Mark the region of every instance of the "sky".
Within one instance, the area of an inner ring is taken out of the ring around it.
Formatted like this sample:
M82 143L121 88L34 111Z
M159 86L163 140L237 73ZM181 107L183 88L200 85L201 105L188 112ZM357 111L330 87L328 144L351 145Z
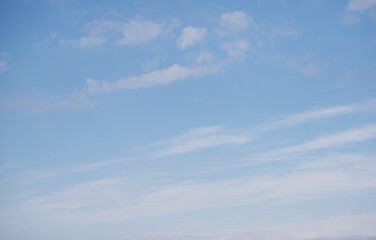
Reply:
M0 240L102 240L362 240L376 240L376 0L371 0L193 1L184 0L162 1L131 0L127 1L19 0L2 0L0 4Z

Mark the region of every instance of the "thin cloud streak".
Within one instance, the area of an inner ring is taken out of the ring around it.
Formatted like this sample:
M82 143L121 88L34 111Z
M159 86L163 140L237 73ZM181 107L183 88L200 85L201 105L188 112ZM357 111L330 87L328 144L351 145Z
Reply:
M119 179L110 178L112 179L103 179L86 182L67 187L60 191L58 191L49 195L36 197L24 203L24 207L33 209L31 211L47 211L53 209L76 209L84 207L103 203L110 202L118 198L119 191L114 188L119 182Z
M300 113L289 115L280 119L263 125L257 128L260 131L266 131L275 129L280 128L290 127L305 123L319 120L329 118L341 116L361 112L365 112L376 109L376 99L369 99L369 100L359 103L331 107L314 110L305 111Z
M224 126L216 126L193 128L180 135L172 137L168 139L148 144L138 149L138 152L146 152L145 154L141 153L143 159L151 159L179 154L185 154L194 151L208 148L212 148L225 145L239 145L248 143L264 132L282 128L292 127L297 125L329 118L352 114L360 112L366 112L376 108L376 101L372 99L359 103L332 107L315 110L304 111L304 112L283 117L278 120L263 124L252 128L238 129L225 128ZM368 130L373 130L374 128L370 126L362 131L366 134ZM346 138L349 142L357 140L350 135L350 139ZM339 145L343 135L339 135L337 139ZM303 146L300 150L295 148L295 151L303 151ZM287 150L283 150L293 152L293 149ZM353 134L358 133L355 130ZM273 156L280 153L274 153ZM262 159L267 158L264 155ZM308 148L307 144L304 148ZM367 133L372 135L372 132ZM314 144L320 144L320 142Z
M218 146L225 144L245 144L262 132L269 131L281 128L291 127L309 122L361 112L369 111L376 108L376 100L372 99L364 102L354 104L344 105L314 110L305 111L301 113L290 115L275 121L270 122L253 128L233 130L226 130L230 133L225 133L223 127L217 126L191 129L187 133L162 142L156 143L153 145L161 146L162 150L159 150L157 156L162 156L192 152L194 150ZM312 148L311 150L354 142L363 141L374 138L375 125L371 125L360 129L342 133L337 136L327 137L294 149L293 148L282 150L294 152L308 150ZM279 152L274 155L281 154Z
M181 135L164 141L157 142L150 145L159 148L154 155L154 157L160 157L191 152L197 150L206 148L210 148L219 146L231 144L242 144L250 141L250 138L239 133L226 129L222 126L213 126L209 127L204 127L191 129L185 133Z
M349 144L356 143L369 140L376 138L376 125L374 124L372 125L368 125L354 129L352 129L345 131L326 136L301 144L289 147L282 148L271 151L267 153L254 158L254 160L259 161L271 161L276 160L287 159L297 154L300 154L328 148L339 147L345 146Z
M103 92L109 92L121 89L130 89L145 88L152 87L158 85L164 85L174 81L183 80L192 77L197 77L205 75L217 73L222 67L222 64L218 63L217 64L201 66L182 66L178 64L174 64L168 68L157 70L138 76L132 76L119 80L115 82L111 83L105 81L101 82L90 79L87 79L88 92L92 94Z

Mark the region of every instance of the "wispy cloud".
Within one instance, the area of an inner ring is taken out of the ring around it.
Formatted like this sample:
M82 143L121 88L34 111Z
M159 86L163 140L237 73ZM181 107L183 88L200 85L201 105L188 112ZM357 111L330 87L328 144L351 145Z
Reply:
M183 29L181 34L177 41L177 44L179 48L184 49L188 47L190 47L202 41L206 37L207 33L207 29L205 28L195 28L191 26L189 26Z
M287 174L280 176L256 176L249 178L238 178L218 181L198 182L183 182L151 189L143 188L143 192L132 190L128 192L128 188L115 179L105 179L78 184L45 196L34 197L23 205L33 211L46 211L64 209L73 209L69 212L56 213L46 220L63 224L71 224L116 221L152 216L156 216L205 209L252 205L267 202L271 204L278 204L290 202L298 202L342 195L376 186L375 176L365 172L352 172L336 170L328 171L309 171ZM97 205L112 202L111 208L84 209L85 206Z
M323 108L315 110L310 110L295 114L283 117L281 119L273 121L264 125L260 127L260 130L270 130L276 128L290 127L296 125L328 118L341 116L351 114L362 112L366 112L371 110L376 109L376 99L371 99L364 102L346 105L343 105L332 107Z
M0 61L0 72L4 71L8 69L8 66L7 62L3 61Z
M135 152L135 156L144 156L140 158L146 159L181 154L186 154L194 151L226 145L236 145L245 144L255 140L260 135L267 131L272 131L278 129L292 127L302 124L335 117L370 111L376 108L376 102L373 98L366 101L358 103L304 111L300 113L279 117L274 120L253 127L236 129L223 126L215 126L192 128L180 135L175 136L168 139L148 144L140 148ZM263 160L268 159L282 158L291 157L291 155L314 150L340 146L348 144L372 139L374 136L375 125L370 125L365 127L351 130L323 137L300 145L276 150L258 157ZM121 163L127 160L121 159L84 165L78 168L78 171L88 171L97 167L111 165Z
M274 29L270 31L269 35L269 39L272 41L274 41L278 38L285 37L291 38L292 37L298 37L301 33L301 31L297 29L293 26L289 25L281 25L274 28Z
M349 2L347 6L347 9L356 11L360 11L368 9L373 7L376 6L376 0L349 0Z
M101 179L77 184L48 195L35 197L31 199L24 203L24 206L33 210L34 211L46 211L52 209L75 209L87 206L99 204L112 201L118 198L118 191L113 188L120 181L117 179Z
M307 76L318 76L321 74L328 68L329 64L324 62L325 63L309 63L305 65L298 67L298 66L294 69L298 72L303 74Z
M102 44L106 41L106 38L102 37L89 36L86 36L82 37L78 40L75 43L80 47L84 48L89 47L93 47L98 46Z
M45 181L57 175L57 171L56 170L46 169L40 169L38 170L30 170L23 173L17 176L17 179L23 184L31 184L40 181Z
M196 128L192 129L181 135L168 140L152 144L162 149L157 151L156 155L158 157L185 153L205 148L209 148L229 144L242 144L250 141L250 138L239 133L234 132L227 130L222 126L214 126L208 127Z
M131 19L129 22L123 22L107 20L96 20L86 23L83 29L85 35L77 39L59 40L60 46L73 45L83 48L94 47L101 45L111 39L119 45L135 45L145 43L153 40L160 36L163 32L167 32L171 30L171 27L176 24L174 21L170 23L159 23L148 20Z
M370 140L376 138L376 125L367 125L365 126L329 135L301 144L293 146L277 149L258 157L259 161L268 160L274 160L288 158L293 154L299 154L313 151L317 150L343 146L354 143Z
M212 62L215 58L214 53L209 51L200 51L200 52L197 56L196 60L194 61L198 64L201 64L208 63Z
M276 64L280 67L284 68L292 73L294 73L308 77L317 77L330 70L331 65L331 61L320 60L316 60L311 57L304 56L296 58L292 58L282 54L271 54L269 55L267 54L261 57L268 63Z
M206 230L206 231L193 230L177 231L156 231L151 233L134 236L129 236L129 238L140 240L148 239L157 240L165 239L170 240L241 240L258 239L291 240L374 240L376 237L376 232L374 228L376 221L376 213L369 213L367 214L359 214L340 216L311 221L306 221L297 223L275 224L267 224L260 226L253 224L252 228L243 226L239 226L235 228L219 229L215 231Z
M116 164L125 162L127 160L121 159L115 159L115 160L99 162L84 164L74 167L74 171L79 172L85 172L99 169L103 169L105 167L110 166Z
M72 185L45 195L40 194L29 197L19 209L24 213L49 213L37 221L61 224L76 224L126 220L151 216L156 216L214 208L226 208L259 204L281 204L329 198L345 195L371 188L376 188L376 177L373 159L370 163L367 157L357 154L341 154L336 156L326 156L299 164L288 173L284 170L276 174L262 172L249 176L215 180L180 181L173 184L169 183L155 186L137 184L136 189L129 187L128 182L117 178L95 180ZM186 153L201 149L233 144L237 145L246 143L252 140L248 131L228 129L222 126L213 126L192 129L176 137L152 144L157 150L152 149L153 157L160 157ZM365 126L326 136L290 147L277 149L266 153L263 157L271 159L282 156L290 156L294 154L347 145L376 138L376 125ZM374 101L366 102L304 112L283 118L271 123L264 131L282 127L289 127L306 122L368 110L374 107ZM96 168L118 163L124 160L109 161L84 165L75 169L81 173ZM338 164L347 163L355 167L343 168L338 168ZM362 168L358 168L358 163L365 163ZM317 237L308 234L306 239Z
M369 111L376 108L376 102L373 98L366 101L358 103L338 106L306 111L299 113L286 116L280 118L255 127L240 129L227 129L222 126L205 127L192 129L181 135L165 141L153 144L161 149L157 155L162 156L183 153L187 153L194 150L218 146L225 144L243 144L255 138L263 132L281 128L292 127L301 124L340 116ZM369 125L367 126L323 137L308 143L292 147L276 150L271 155L277 155L283 152L288 153L295 153L318 149L340 146L347 144L368 140L376 136L376 129L375 125Z
M342 19L342 22L345 24L357 24L361 23L361 21L359 17L355 15L346 14Z
M24 110L34 112L42 112L54 110L59 109L65 109L80 110L94 107L97 104L91 100L87 94L83 93L77 93L69 97L60 99L53 98L49 99L40 99L32 97L11 97L5 98L0 101L0 110L12 111L13 110Z
M318 156L306 157L305 156L304 161L300 161L297 165L298 170L317 169L331 169L345 166L346 165L352 165L354 168L354 165L376 160L376 157L372 156L365 156L361 154L347 154L337 153L335 154L330 154L323 156Z
M242 55L248 50L249 50L250 46L247 40L246 39L243 39L232 42L226 42L222 43L222 49L226 50L229 57L229 58L238 57Z
M59 42L60 46L73 45L83 48L93 47L101 45L106 42L109 38L120 35L122 28L122 23L113 21L105 20L94 20L85 24L83 30L86 34L78 39L60 40Z
M208 65L182 66L178 64L174 64L167 68L150 72L139 76L132 76L119 80L115 82L111 83L105 81L101 82L90 79L87 79L87 84L89 93L108 92L121 89L132 89L152 87L152 86L168 84L168 83L193 77L198 77L204 75L217 73L221 68L221 64Z

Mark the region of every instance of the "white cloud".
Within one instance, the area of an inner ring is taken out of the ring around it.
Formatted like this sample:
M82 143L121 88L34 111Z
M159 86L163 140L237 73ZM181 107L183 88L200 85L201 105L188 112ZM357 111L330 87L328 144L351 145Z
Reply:
M90 36L103 36L121 33L123 24L124 23L107 20L95 20L85 24L84 29L85 32Z
M123 27L122 34L123 32L123 37L120 41L119 39L119 44L130 45L134 45L142 43L145 43L152 40L156 38L161 34L162 28L162 24L155 23L148 20L140 21L136 20L132 20L128 23L125 23Z
M287 152L306 151L319 149L339 146L344 145L350 143L354 143L368 140L372 139L376 137L376 125L370 125L363 127L342 132L331 135L300 145L283 149L281 152Z
M309 122L351 114L370 111L376 108L376 100L372 99L360 103L338 106L306 111L296 114L288 115L264 124L252 128L238 129L227 129L222 126L216 126L200 128L194 128L189 130L181 135L174 137L170 139L151 144L152 147L156 147L154 157L158 157L170 155L188 153L197 150L230 144L244 144L254 139L259 134L266 131L270 131L274 129L290 127ZM283 150L279 149L261 156L259 160L268 160L285 159L287 157L291 158L291 154L318 149L338 146L359 141L367 140L373 136L362 135L364 138L356 138L357 134L372 134L372 127L359 128L358 131L350 131L333 135L334 137L327 136L314 141L297 146L292 147ZM283 155L280 151L287 151Z
M153 71L139 76L131 76L127 78L122 79L112 83L106 82L107 81L101 82L90 79L87 80L88 89L89 93L105 92L109 92L120 89L132 89L152 87L153 86L167 84L174 81L181 80L191 77L196 77L208 74L212 74L218 72L222 66L219 64L214 65L198 66L182 66L178 64L174 64L167 68Z
M290 202L297 202L328 198L366 189L376 187L376 176L366 172L351 172L335 170L329 171L308 171L275 176L265 176L265 175L217 181L189 182L183 182L158 188L154 187L141 191L126 191L127 187L122 185L120 180L101 180L82 183L43 197L37 197L30 200L24 206L30 208L30 211L40 211L66 209L71 209L76 211L55 213L47 222L59 222L63 224L76 224L125 220L150 216L156 216L205 209L252 205L261 203L278 204ZM112 202L111 208L83 209L79 208Z
M106 37L98 36L84 36L77 40L70 39L72 40L59 40L59 45L62 47L70 46L70 45L82 48L87 48L99 46L106 42L107 40L107 38Z
M349 4L347 6L348 9L351 10L356 11L360 11L368 9L373 7L376 6L376 0L349 0Z
M338 147L353 143L355 143L370 140L376 138L376 125L368 125L362 127L345 131L322 137L312 141L298 145L277 149L265 154L258 159L261 160L273 160L282 159L291 155L292 154L296 154L334 147Z
M266 131L270 131L274 129L290 127L309 122L351 114L362 112L368 112L376 108L376 101L372 99L360 103L338 106L306 111L296 114L289 115L261 125L252 128L238 129L227 129L222 126L217 126L191 129L179 136L152 144L153 147L158 147L155 151L154 157L158 157L179 154L188 153L197 150L230 144L244 144L254 139L259 134ZM376 137L376 128L374 124L367 126L327 136L299 145L281 149L278 149L260 156L254 159L259 161L264 160L274 160L292 158L293 154L333 147L343 146L344 145L368 140Z
M197 57L195 62L198 64L208 63L213 61L215 58L213 53L208 51L200 51L200 52Z
M76 43L78 46L84 48L89 47L93 47L98 46L104 43L107 40L103 37L94 37L91 36L87 37L81 37Z
M112 201L118 197L119 192L113 188L115 187L119 181L118 179L101 179L77 184L72 186L67 187L61 190L46 196L36 197L31 199L24 203L24 206L31 208L35 211L44 211L52 209L75 209L83 207Z
M247 142L251 139L241 134L228 131L221 126L215 126L211 127L194 128L188 131L180 136L175 137L169 140L161 142L154 144L159 146L162 150L157 151L156 156L158 157L170 155L179 154L185 153L201 149L206 148L214 147L227 144L242 144Z
M282 119L274 121L270 123L266 124L259 129L264 130L269 130L275 128L287 127L296 125L317 120L349 114L360 112L365 112L376 108L376 99L371 99L364 102L360 103L331 107L315 110L311 110L302 112L297 114L293 114L282 118Z
M85 24L83 30L86 34L79 39L64 40L60 40L59 43L61 46L72 45L83 48L95 47L101 45L107 41L111 37L115 37L121 33L123 23L113 21L105 20L95 20L89 22Z
M307 169L323 169L336 168L342 166L346 164L355 164L358 162L366 162L370 160L376 159L375 157L371 156L366 156L359 154L329 154L328 156L320 157L315 156L310 158L305 157L305 160L299 163L298 165L298 169L302 170Z
M242 32L246 30L253 22L253 19L245 13L240 11L236 11L232 12L226 13L220 16L220 25L223 30L230 32Z
M190 47L200 42L206 37L207 33L207 32L206 28L195 28L191 26L189 26L183 29L181 34L177 41L178 47L182 49L184 49L188 47Z
M250 48L248 41L246 39L242 39L234 42L226 42L222 44L222 48L227 51L229 58L241 56L243 54Z
M0 72L4 71L8 69L7 63L4 61L0 61Z
M105 167L116 164L125 162L127 160L121 159L115 159L115 160L99 162L86 164L81 165L74 167L74 171L79 172L85 172L99 169L103 169Z
M291 171L282 170L276 174L270 175L262 171L248 176L217 180L204 180L186 181L150 186L150 182L146 183L136 183L134 188L128 186L129 182L117 179L102 179L72 185L45 195L33 195L19 208L20 216L36 216L33 220L51 223L66 224L77 224L98 222L117 221L213 208L231 208L259 204L280 204L330 198L363 191L376 187L375 167L355 167L356 163L369 161L363 156L358 154L343 154L334 156L325 156L317 161L312 161L299 165ZM242 144L247 142L251 139L241 131L227 129L221 126L213 126L192 129L179 136L153 144L158 148L155 152L157 156L165 156L189 152L200 149L233 144ZM273 154L281 155L339 146L355 142L365 141L376 137L376 124L327 136L295 146L274 150ZM291 126L305 122L368 110L374 107L374 101L368 101L364 103L340 106L295 114L276 121L268 130L273 128ZM308 239L314 237L320 237L323 235L309 235L310 227L299 232L290 232L291 228L278 226L259 233L271 232L277 237L280 229L285 234L291 234L284 239ZM114 160L107 162L101 162L82 166L75 170L84 171L119 163L123 160ZM335 166L349 162L352 167L340 168ZM42 214L45 210L49 214ZM346 229L338 227L336 229Z
M79 39L64 40L60 40L59 42L61 46L70 45L74 45L82 48L93 47L101 45L110 39L115 39L119 45L134 45L148 42L158 37L162 32L164 24L160 23L155 23L151 21L147 20L135 20L133 19L126 23L106 20L96 20L89 22L84 26L83 30L86 34ZM167 28L171 28L172 24L170 24ZM169 29L165 30L168 31Z

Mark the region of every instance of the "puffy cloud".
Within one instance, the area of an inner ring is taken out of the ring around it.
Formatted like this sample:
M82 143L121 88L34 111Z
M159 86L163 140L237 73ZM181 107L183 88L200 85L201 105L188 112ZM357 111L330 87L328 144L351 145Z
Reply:
M227 31L234 32L241 32L247 29L250 24L253 23L253 19L245 13L240 11L233 11L235 12L226 13L221 15L220 18L220 26Z
M135 20L131 20L129 23L125 23L122 31L123 35L123 37L119 42L119 44L129 45L133 45L150 41L154 39L159 36L162 30L162 24L160 24L154 23L148 20L142 21Z
M207 33L207 29L205 28L195 28L191 26L187 26L189 27L184 28L180 37L178 38L177 43L179 48L184 49L188 47L192 46L201 41L206 37Z

